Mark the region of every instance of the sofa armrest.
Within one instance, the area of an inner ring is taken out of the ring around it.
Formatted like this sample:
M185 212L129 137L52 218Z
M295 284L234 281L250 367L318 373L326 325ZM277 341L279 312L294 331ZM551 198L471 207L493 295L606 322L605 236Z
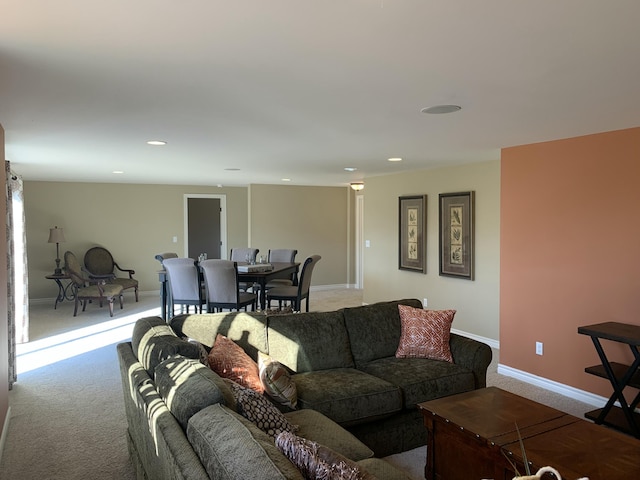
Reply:
M474 375L475 384L475 388L482 388L486 387L486 375L488 367L492 359L492 351L490 346L484 343L451 332L450 337L450 345L451 351L455 364L463 366L472 371Z

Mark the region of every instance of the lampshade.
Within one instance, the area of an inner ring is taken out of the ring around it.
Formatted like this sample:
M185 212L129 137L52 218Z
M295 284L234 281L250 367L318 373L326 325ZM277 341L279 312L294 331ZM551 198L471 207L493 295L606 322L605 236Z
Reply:
M48 243L63 243L66 241L64 235L63 229L56 226L55 227L50 229L50 233L48 241Z
M358 191L362 190L364 187L364 183L362 182L352 182L350 185L353 190Z

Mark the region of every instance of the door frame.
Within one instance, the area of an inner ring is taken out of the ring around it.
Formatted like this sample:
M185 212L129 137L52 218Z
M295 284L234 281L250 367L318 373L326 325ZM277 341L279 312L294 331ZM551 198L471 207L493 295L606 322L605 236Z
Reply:
M220 248L221 253L220 257L223 259L227 259L228 254L227 249L227 226L226 203L226 194L184 194L183 199L183 204L184 212L183 216L184 220L184 256L188 256L188 199L193 198L206 198L219 199L220 203L220 239L221 243Z
M364 270L364 239L363 241L364 233L364 195L356 195L355 198L356 202L355 215L355 285L356 289L363 289L364 277L363 268Z

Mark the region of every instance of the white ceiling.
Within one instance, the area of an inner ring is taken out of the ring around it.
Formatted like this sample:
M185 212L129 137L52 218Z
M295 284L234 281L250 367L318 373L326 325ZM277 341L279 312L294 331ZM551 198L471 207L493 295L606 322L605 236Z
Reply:
M640 0L113 0L106 2L79 0L0 0L0 122L5 127L6 155L16 171L28 180L152 183L212 185L280 184L285 177L298 185L337 185L395 172L498 159L502 147L640 126ZM459 104L463 110L449 115L429 115L419 112L424 107L446 103ZM151 138L169 142L164 148L145 145ZM402 163L388 163L388 157L403 157ZM358 167L356 173L345 172L343 167Z

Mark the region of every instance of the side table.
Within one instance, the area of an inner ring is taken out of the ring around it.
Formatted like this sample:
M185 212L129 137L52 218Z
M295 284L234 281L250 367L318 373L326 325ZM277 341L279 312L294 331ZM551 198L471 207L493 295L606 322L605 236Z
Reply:
M70 300L75 300L75 295L72 286L72 282L70 281L65 285L61 282L64 280L70 280L71 278L68 274L56 275L54 274L45 276L46 279L54 280L58 287L58 294L55 300L54 309L57 309L57 304L64 301L65 299Z
M579 334L587 335L591 338L602 364L585 368L585 372L609 380L613 388L613 392L605 406L585 414L585 416L599 424L604 424L628 433L640 439L640 415L634 411L640 402L640 393L628 404L623 391L627 387L640 388L640 325L634 325L615 322L606 322L577 328ZM599 339L612 341L628 345L635 360L629 365L609 361ZM614 406L616 401L620 402L620 407Z

